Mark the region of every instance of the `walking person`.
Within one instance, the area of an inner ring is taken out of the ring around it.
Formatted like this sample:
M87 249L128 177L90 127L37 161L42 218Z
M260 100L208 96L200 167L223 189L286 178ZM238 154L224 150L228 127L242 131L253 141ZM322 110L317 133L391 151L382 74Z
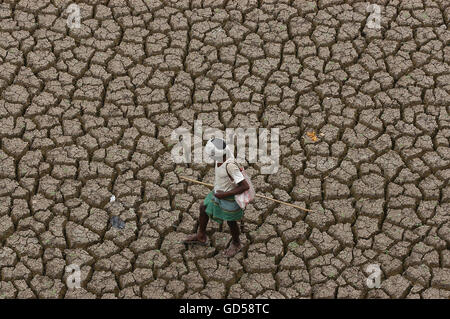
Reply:
M249 189L249 185L245 179L231 152L223 139L214 138L209 140L205 148L205 153L215 161L215 176L214 189L206 197L200 207L199 224L197 233L188 237L184 242L186 244L194 244L207 245L206 227L210 218L219 223L226 221L230 229L232 241L229 247L225 250L224 255L227 257L233 257L241 250L240 233L237 221L241 220L244 212L235 200L235 195L241 194Z

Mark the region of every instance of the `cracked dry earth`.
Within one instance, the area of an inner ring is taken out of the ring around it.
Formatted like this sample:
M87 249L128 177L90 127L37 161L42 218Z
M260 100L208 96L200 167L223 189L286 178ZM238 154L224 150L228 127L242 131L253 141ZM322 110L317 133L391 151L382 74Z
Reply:
M433 298L450 298L450 150L449 95L450 91L449 2L445 0L378 1L382 9L381 30L367 28L367 2L357 1L321 0L317 2L293 1L222 1L90 0L80 4L82 28L69 30L66 24L68 1L22 0L0 3L0 298ZM180 181L179 175L188 175L208 183L213 181L213 166L173 164L170 134L176 127L192 127L195 119L202 119L204 127L280 127L280 170L274 175L260 175L258 164L246 165L258 192L314 210L310 214L258 198L245 212L244 250L229 260L219 254L230 241L228 227L209 222L210 247L186 247L179 242L196 229L199 205L210 189ZM81 289L67 289L65 267L75 264L81 267ZM381 265L381 287L370 289L365 285L370 263ZM119 215L126 223L125 229L112 228L108 219ZM112 194L118 199L110 204Z

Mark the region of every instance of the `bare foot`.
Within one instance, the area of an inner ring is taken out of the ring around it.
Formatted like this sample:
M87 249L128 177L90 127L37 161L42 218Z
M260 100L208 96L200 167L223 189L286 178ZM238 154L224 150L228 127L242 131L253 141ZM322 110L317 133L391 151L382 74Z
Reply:
M240 243L238 244L237 245L232 242L228 248L224 251L224 255L229 258L235 256L241 249L241 245Z
M206 244L207 241L206 236L199 236L197 233L186 238L183 242L183 243L188 244Z

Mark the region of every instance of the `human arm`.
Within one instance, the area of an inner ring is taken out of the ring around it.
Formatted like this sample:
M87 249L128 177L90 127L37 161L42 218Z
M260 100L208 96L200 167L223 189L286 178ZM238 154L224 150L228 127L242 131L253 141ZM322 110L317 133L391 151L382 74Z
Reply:
M248 190L249 188L249 186L246 180L245 179L238 183L239 184L235 188L229 191L225 192L219 191L214 194L215 197L219 199L221 199L235 195L242 193Z

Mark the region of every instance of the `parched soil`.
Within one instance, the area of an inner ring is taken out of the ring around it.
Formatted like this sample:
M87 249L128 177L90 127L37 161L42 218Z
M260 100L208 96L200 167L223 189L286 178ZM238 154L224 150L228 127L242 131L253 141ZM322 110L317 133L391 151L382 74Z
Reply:
M373 1L381 6L381 29L368 29L367 2L354 0L284 1L232 0L228 1L86 0L77 2L81 10L81 29L69 29L67 23L69 0L5 0L0 5L0 298L441 298L450 299L450 61L449 0ZM280 128L280 168L276 174L262 175L260 162L245 166L259 193L314 210L310 213L259 198L246 209L242 252L229 260L220 254L230 241L228 227L209 222L209 247L185 247L180 241L196 230L199 205L210 189L180 180L182 174L209 183L213 182L213 166L205 164L174 164L171 153L171 132L179 127L193 128L194 120L202 120L205 128ZM81 288L68 289L68 265L78 265L81 270ZM381 287L369 288L366 283L372 263L381 267ZM111 227L110 218L117 215L126 223L123 229Z

